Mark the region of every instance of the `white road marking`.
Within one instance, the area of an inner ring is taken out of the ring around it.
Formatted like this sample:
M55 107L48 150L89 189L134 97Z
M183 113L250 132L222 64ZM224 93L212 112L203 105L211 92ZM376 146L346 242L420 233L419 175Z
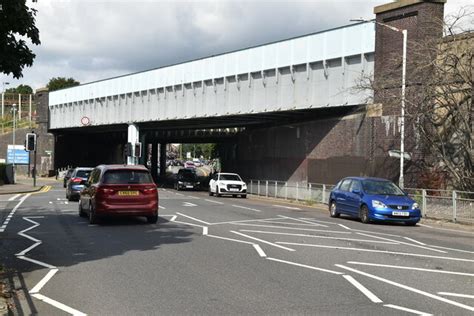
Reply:
M66 204L66 205L70 203L67 201L65 201L64 204Z
M201 234L205 235L208 235L208 227L204 226L206 227L203 227L203 233Z
M305 228L287 227L270 225L250 224L235 222L230 222L230 224L239 225L250 226L257 227L274 228L281 229L294 230L307 231L322 232L340 234L351 234L351 232L332 231L330 230L313 229Z
M278 215L278 216L282 218L289 219L300 222L313 225L314 226L328 227L329 226L325 225L308 221L300 219L289 217L288 216Z
M291 251L295 251L295 250L290 248L279 245L278 245L274 243L257 238L250 236L239 232L233 231L229 231L231 232L238 235L254 240L267 244L268 244L275 247L286 250Z
M30 294L34 294L39 292L46 283L59 271L56 267L56 269L52 269L44 276L42 280L35 285L34 288L29 291Z
M31 295L39 300L51 305L68 313L75 316L87 316L87 314L83 313L68 306L64 304L47 297L41 294L33 294Z
M408 237L404 237L404 239L408 240L415 243L422 245L426 245L427 244L418 241L414 239Z
M159 208L160 209L161 209L165 210L166 208L160 205Z
M301 210L301 208L295 207L286 206L280 205L273 205L271 206L282 208L293 210Z
M470 306L438 296L418 289L401 284L381 277L364 272L348 267L339 264L335 264L337 267L351 271L382 282L390 284L394 286L399 287L412 292L429 297L433 299L441 301L445 303L459 307L470 311L474 311L474 307Z
M176 214L186 217L195 221L198 222L208 225L212 225L208 222L206 222L195 218L178 212L176 212Z
M351 250L365 252L383 253L388 254L395 254L407 256L423 257L428 258L432 258L448 260L457 261L470 262L474 262L474 260L468 259L448 257L436 256L411 253L395 252L391 251L379 250L375 250L360 248L343 247L335 246L331 246L312 244L306 244L286 242L276 242L277 244L290 245L310 247L323 248L334 249L347 250Z
M266 259L277 262L285 263L287 264L296 266L310 269L320 271L338 275L343 275L343 273L336 271L325 269L307 265L297 263L283 260L274 258L266 258Z
M188 202L183 202L183 206L186 207L195 207L198 205Z
M394 242L382 241L366 240L362 239L344 238L337 237L321 236L317 235L301 234L288 233L278 232L263 231L253 230L248 230L242 229L238 231L245 232L251 232L265 234L271 234L288 236L301 237L317 238L328 239L338 240L351 241L367 242L372 243L394 244L399 244Z
M23 256L25 255L30 251L38 246L42 244L42 242L40 241L38 241L32 245L19 253L16 254L16 256Z
M261 258L262 257L267 257L267 256L260 246L257 244L253 244L253 246Z
M419 223L417 224L420 226L430 228L434 228L431 226Z
M211 225L215 225L230 224L248 223L249 222L264 222L268 220L275 220L280 218L270 218L268 219L259 219L247 220L231 221L223 222L211 223Z
M457 293L443 292L438 292L438 294L448 296L460 297L465 298L474 299L474 295L462 294Z
M325 221L317 220L313 218L303 217L300 218L300 219L312 221L325 224L337 225L339 224L331 222Z
M352 229L342 224L338 224L339 226L347 230L351 230Z
M474 234L474 232L470 232L461 230L450 229L444 228L434 227L423 224L419 224L418 222L418 225L424 227L432 229L448 231L460 233L469 234Z
M184 224L187 225L196 227L200 227L200 228L204 227L204 226L192 223L185 222L179 221L174 221L174 223Z
M247 241L240 240L224 237L213 235L208 234L207 237L211 237L213 238L225 240L237 242L242 243L254 245L254 243Z
M315 225L313 224L308 224L298 223L283 221L275 221L265 220L261 222L265 222L263 223L281 224L297 226L315 227Z
M411 309L395 305L391 304L385 304L382 306L400 310L411 313L416 314L422 316L432 316L432 314L427 313L416 310Z
M368 298L374 303L382 303L383 301L374 294L364 286L352 277L353 276L347 275L343 275L344 278L360 291Z
M49 204L53 204L53 202L51 201L49 201Z
M222 204L220 205L225 204L223 202L215 201L208 199L204 199L205 201L217 204Z
M174 222L176 220L177 216L175 215L171 217L170 222Z
M257 212L261 212L261 210L251 208L237 205L230 205L233 207L244 209L253 211Z
M11 219L17 210L21 205L31 194L27 194L23 197L22 197L16 205L9 214L8 214L6 219L0 228L0 232L4 232L6 229Z
M53 269L58 268L54 266L40 261L23 256L18 256L17 258L34 263L39 265L50 269Z
M188 198L195 199L201 199L199 197L191 196L187 196Z
M415 267L400 266L392 265L379 264L362 262L350 261L346 262L350 264L368 266L385 267L397 269L411 270L429 272L445 274L461 275L474 277L474 273L468 273L460 272L448 271L432 269L419 268Z
M181 196L185 196L183 194L179 193L175 193L175 194Z
M463 250L454 248L443 247L439 246L431 245L427 245L431 247L443 249L455 251L459 252L468 253L474 254L474 252L472 251Z
M8 199L8 201L13 201L14 200L22 194L17 194L13 196Z
M411 243L404 242L398 241L395 240L382 237L374 236L369 234L361 233L357 233L357 234L365 236L383 240L392 241L398 242L398 243L414 247L428 250L441 253L447 253L447 252L440 250L427 247L419 245L415 245Z

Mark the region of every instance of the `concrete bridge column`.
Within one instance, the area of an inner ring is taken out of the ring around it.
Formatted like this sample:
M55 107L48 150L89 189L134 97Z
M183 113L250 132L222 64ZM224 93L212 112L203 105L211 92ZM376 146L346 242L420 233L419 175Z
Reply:
M160 158L159 156L160 164L160 178L164 183L166 176L166 143L160 143Z
M158 179L158 143L156 142L152 142L151 162L151 171L153 178L155 182L156 183Z
M128 129L128 133L127 140L130 144L131 142L133 147L138 141L139 143L139 128L137 125L133 124L129 124ZM138 159L135 157L129 157L131 156L127 157L127 164L131 165L135 165L138 163Z

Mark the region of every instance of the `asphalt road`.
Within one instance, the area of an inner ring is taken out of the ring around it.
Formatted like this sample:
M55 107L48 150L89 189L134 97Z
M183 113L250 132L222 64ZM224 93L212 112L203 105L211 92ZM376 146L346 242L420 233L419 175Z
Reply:
M331 219L325 211L272 200L209 197L206 192L177 192L173 190L160 190L160 221L153 226L140 218L111 219L96 225L89 225L87 220L78 216L77 202L66 202L63 189L59 184L47 192L29 195L0 196L0 260L8 268L5 277L15 286L15 314L64 315L188 315L192 314L219 315L251 314L256 315L280 314L343 315L404 315L417 314L472 315L474 311L474 233L468 231L422 226L411 227L392 224L364 224L349 218Z

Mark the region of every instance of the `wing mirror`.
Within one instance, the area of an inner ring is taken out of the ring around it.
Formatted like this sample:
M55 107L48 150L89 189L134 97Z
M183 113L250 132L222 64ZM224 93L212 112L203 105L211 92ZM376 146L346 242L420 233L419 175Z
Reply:
M361 194L361 190L355 189L356 190L352 190L352 193L359 195Z

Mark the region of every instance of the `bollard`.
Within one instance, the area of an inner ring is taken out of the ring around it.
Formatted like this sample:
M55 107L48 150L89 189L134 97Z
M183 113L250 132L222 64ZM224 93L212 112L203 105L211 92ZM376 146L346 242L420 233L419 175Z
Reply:
M266 192L265 196L268 197L268 180L266 180Z
M258 186L257 189L257 195L260 196L260 180L258 180L257 185Z
M325 198L326 192L326 186L327 185L323 184L322 193L322 201L320 202L325 203L326 197Z
M457 213L457 202L456 204L457 196L457 192L455 191L452 192L453 206L453 222L456 223Z
M426 190L424 189L422 189L422 216L425 217L426 215Z
M275 181L275 198L277 198L277 181Z

